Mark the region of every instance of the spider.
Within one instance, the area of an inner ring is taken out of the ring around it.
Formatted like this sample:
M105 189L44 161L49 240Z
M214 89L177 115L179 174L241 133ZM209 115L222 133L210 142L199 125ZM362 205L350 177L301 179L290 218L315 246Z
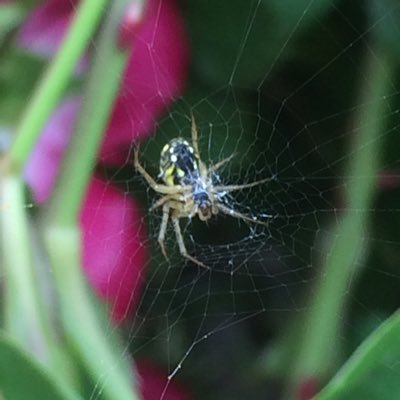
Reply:
M148 174L139 161L139 148L134 149L134 165L136 169L144 178L152 189L163 196L151 207L150 212L162 206L162 219L158 237L158 242L164 256L168 259L164 243L168 222L171 220L175 233L180 253L185 258L202 267L208 268L205 264L188 254L183 238L179 222L180 218L191 218L197 215L201 221L206 221L220 212L245 221L258 224L267 225L267 223L248 216L229 208L222 202L222 198L230 192L256 186L271 180L271 178L261 180L246 184L236 185L215 185L213 181L213 175L221 167L233 159L235 153L209 167L201 160L198 144L198 132L193 114L191 115L191 123L192 144L180 137L173 139L162 148L160 159L160 173L158 177L163 179L163 184L157 183L155 179Z

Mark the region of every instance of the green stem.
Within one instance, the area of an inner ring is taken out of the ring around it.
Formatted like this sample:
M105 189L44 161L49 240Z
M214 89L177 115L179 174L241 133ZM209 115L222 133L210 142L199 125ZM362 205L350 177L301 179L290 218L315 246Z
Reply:
M23 167L45 123L55 106L63 92L73 71L77 64L79 58L88 44L107 4L107 0L82 0L66 37L56 56L40 82L22 118L19 126L17 130L16 138L10 150L9 159L12 168L15 172L19 173Z
M6 331L28 351L44 364L55 370L63 371L60 377L70 385L74 380L74 372L71 367L69 356L65 353L54 333L46 309L43 305L43 299L39 295L36 265L33 255L28 219L26 214L25 189L22 181L19 177L11 176L6 176L1 179L1 249L4 280L4 319Z
M383 117L388 106L385 96L391 88L391 77L394 71L386 54L382 54L378 49L370 50L361 104L365 105L356 117L355 126L359 128L352 148L347 183L345 187L346 210L340 218L337 226L332 233L332 240L326 252L326 257L320 273L320 278L311 299L311 304L303 325L303 335L292 377L290 398L297 398L296 393L300 384L311 379L315 382L324 381L335 366L340 350L338 346L341 334L340 330L343 317L343 311L349 292L349 287L358 271L365 244L365 234L369 220L369 211L376 188L376 178L379 171L379 157L381 150L381 138L385 121Z
M26 160L29 155L44 124L62 93L82 53L86 47L99 21L107 0L83 0L78 8L70 29L59 51L43 77L26 109L16 133L16 137L7 156L1 166L4 177L1 183L3 212L1 213L2 225L2 247L3 263L6 279L5 318L6 329L26 348L47 364L55 368L65 365L65 359L52 334L50 323L44 313L37 286L25 205L24 186L19 176Z
M130 363L121 346L118 346L112 338L112 332L106 326L105 322L101 322L99 314L91 299L80 268L81 251L80 247L81 239L79 233L74 227L47 227L45 234L45 239L53 269L55 281L58 291L60 306L60 315L64 329L64 335L85 367L89 371L98 391L104 394L104 398L110 400L134 400L139 398L134 391L134 380Z
M113 3L109 13L107 14L105 24L100 34L93 60L93 65L89 77L79 117L73 138L59 176L58 185L50 202L51 218L55 223L68 225L75 224L87 185L92 173L98 151L120 83L127 58L127 53L117 48L117 32L122 12L128 3L128 0L122 0ZM140 5L144 0L137 0Z
M127 59L127 53L117 48L117 34L122 14L130 0L113 1L99 35L83 100L75 131L61 170L55 192L49 203L49 214L44 227L46 244L50 257L60 301L61 318L67 338L85 367L90 373L99 390L108 399L130 400L138 398L134 390L134 380L131 366L124 355L122 347L112 341L110 331L106 329L90 296L81 269L81 239L77 222L79 213L88 182L91 178L99 146L116 96Z
M2 209L1 213L2 231L2 255L5 278L5 322L6 330L13 336L27 349L34 352L39 359L46 362L49 357L48 350L44 339L47 335L42 323L44 319L40 312L42 308L39 304L38 295L36 288L32 256L25 205L24 188L23 182L16 176L7 176L2 179Z

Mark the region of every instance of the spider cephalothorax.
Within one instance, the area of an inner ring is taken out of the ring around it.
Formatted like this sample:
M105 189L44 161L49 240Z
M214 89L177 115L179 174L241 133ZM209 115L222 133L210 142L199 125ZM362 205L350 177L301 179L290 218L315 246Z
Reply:
M197 215L201 221L206 221L219 212L250 222L266 225L266 223L238 212L225 205L221 200L227 193L237 190L253 187L270 180L270 178L242 185L214 185L213 176L218 169L232 159L232 155L207 168L200 156L198 146L198 135L193 115L192 118L192 145L186 140L180 137L173 139L162 148L160 159L160 172L159 176L165 184L158 184L146 171L139 162L138 149L135 149L134 158L135 168L146 180L149 185L157 192L164 195L152 206L151 210L163 206L163 215L158 240L163 253L166 257L164 242L168 222L170 218L175 231L180 252L184 257L201 266L206 267L206 265L188 254L183 239L179 223L179 218L191 218Z

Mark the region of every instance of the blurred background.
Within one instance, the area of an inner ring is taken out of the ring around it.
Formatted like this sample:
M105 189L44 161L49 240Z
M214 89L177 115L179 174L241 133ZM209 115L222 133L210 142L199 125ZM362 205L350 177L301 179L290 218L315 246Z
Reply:
M33 225L40 225L52 204L51 195L63 186L64 170L86 155L72 144L74 135L84 135L84 122L98 119L88 111L94 98L106 98L108 76L119 80L110 112L104 111L104 135L90 164L91 172L78 219L82 238L81 270L100 301L95 307L109 315L104 332L107 340L118 332L121 344L116 359L134 358L143 377L142 399L311 399L324 387L363 341L399 308L399 193L398 77L400 4L393 0L305 0L203 1L148 0L141 14L136 2L126 2L114 31L113 46L128 52L125 66L119 73L102 48L111 4L104 4L101 23L74 67L68 83L53 106L21 174L27 187L24 207ZM190 139L192 112L196 120L201 156L208 166L234 153L236 157L220 171L218 180L225 184L243 184L270 177L272 181L227 197L229 207L268 223L254 226L222 215L206 224L197 220L180 222L188 252L210 267L208 271L181 258L173 229L168 229L165 243L170 257L166 260L156 244L162 213L148 210L158 197L132 166L133 147L140 145L140 161L156 180L161 148L178 135ZM3 155L8 153L24 114L30 106L38 83L60 47L81 2L69 0L0 1L0 148ZM398 345L392 340L384 349L394 357L382 361L333 394L315 399L395 399L398 393ZM100 380L77 368L84 382L80 391L84 398L103 398ZM44 271L39 272L36 287L44 304L52 303L55 297ZM6 268L0 274L5 289L10 273ZM57 315L57 305L44 308L44 314ZM69 190L78 182L76 169ZM7 293L2 301L7 314Z

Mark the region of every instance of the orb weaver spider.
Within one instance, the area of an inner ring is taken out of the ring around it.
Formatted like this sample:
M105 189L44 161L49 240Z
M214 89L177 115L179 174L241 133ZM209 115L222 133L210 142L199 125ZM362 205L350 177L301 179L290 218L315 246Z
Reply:
M160 173L158 177L163 179L164 184L159 184L143 167L139 161L139 148L134 149L134 165L136 169L144 178L150 187L156 192L163 195L150 209L151 211L162 206L162 219L158 236L158 242L164 256L168 259L164 243L168 223L171 219L180 253L185 258L202 267L209 268L205 264L188 254L183 238L179 222L180 218L191 218L197 215L201 221L206 221L220 212L229 216L252 223L267 225L267 223L248 216L232 209L222 203L222 199L227 193L256 186L271 180L271 178L264 179L250 183L237 185L215 185L213 181L213 174L224 165L231 161L235 153L209 167L201 160L198 144L198 133L193 114L191 120L192 147L185 139L180 137L173 139L163 147L160 158Z

